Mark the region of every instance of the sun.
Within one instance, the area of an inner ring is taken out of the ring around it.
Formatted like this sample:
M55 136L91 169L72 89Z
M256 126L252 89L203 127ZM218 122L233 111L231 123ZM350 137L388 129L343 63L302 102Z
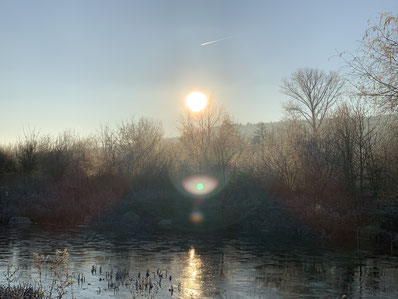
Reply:
M186 99L186 103L189 109L194 112L198 112L202 110L206 107L208 100L207 96L203 93L198 91L194 91L187 95Z

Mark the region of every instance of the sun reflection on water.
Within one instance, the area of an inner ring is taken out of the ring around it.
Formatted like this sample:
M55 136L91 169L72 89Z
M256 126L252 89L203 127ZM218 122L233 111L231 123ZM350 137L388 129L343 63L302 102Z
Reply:
M183 277L182 284L184 288L184 298L201 298L202 294L201 287L201 274L202 262L200 258L196 253L194 248L191 248L188 253L187 264L184 269L183 273Z

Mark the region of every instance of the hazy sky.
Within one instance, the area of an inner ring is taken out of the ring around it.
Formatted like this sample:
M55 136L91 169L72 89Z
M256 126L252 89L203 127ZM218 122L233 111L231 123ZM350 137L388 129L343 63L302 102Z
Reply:
M368 25L366 20L386 11L398 12L397 0L343 1L292 1L172 0L144 1L100 0L36 1L0 0L0 143L14 141L23 131L35 128L44 133L55 133L68 128L84 135L95 132L100 124L113 124L127 118L145 116L162 120L167 136L176 135L176 124L186 93L193 89L200 89L210 94L216 102L223 105L238 122L276 121L282 117L281 103L287 99L280 92L281 80L300 67L316 67L327 71L341 67L341 60L333 57L337 51L354 51ZM200 44L225 37L231 38L205 46Z

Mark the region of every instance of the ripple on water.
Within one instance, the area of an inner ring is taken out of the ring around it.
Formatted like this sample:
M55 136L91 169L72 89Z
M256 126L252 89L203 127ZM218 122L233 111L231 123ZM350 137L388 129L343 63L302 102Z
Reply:
M86 228L74 229L41 229L34 226L29 228L1 228L0 241L0 273L3 273L9 262L20 265L26 275L32 268L33 252L53 253L55 249L67 247L76 273L82 273L88 281L84 287L73 286L74 294L82 298L121 298L128 297L129 293L125 288L115 295L110 291L106 291L107 285L99 274L91 275L92 265L101 266L103 271L120 271L125 268L133 275L143 274L149 269L152 276L159 268L172 276L172 281L164 280L165 289L161 295L170 296L168 289L172 283L175 288L180 281L183 287L180 297L187 298L191 295L197 298L253 298L336 297L346 294L352 297L375 298L373 297L398 298L398 255L368 250L355 251L314 247L305 244L272 242L271 240L261 241L251 238L231 239L213 236L196 238L192 236L180 235L128 236L121 238L109 233L98 233ZM102 292L97 295L98 287ZM5 281L0 274L0 281Z

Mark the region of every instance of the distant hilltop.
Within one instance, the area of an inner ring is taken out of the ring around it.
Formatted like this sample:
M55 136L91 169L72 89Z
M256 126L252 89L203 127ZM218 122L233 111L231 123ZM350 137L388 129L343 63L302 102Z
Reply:
M283 123L283 121L280 121L276 122L264 122L252 123L240 124L236 124L238 130L240 134L246 137L250 137L255 135L254 134L256 130L259 126L261 124L263 124L266 130L269 131L279 126Z
M263 124L266 130L266 131L270 132L275 129L282 126L288 120L279 120L281 121L269 122L261 122L253 123L247 122L249 123L243 124L239 123L235 124L240 134L245 137L253 137L260 124ZM393 114L379 114L381 115L370 116L370 124L374 126L375 129L379 130L383 130L384 128L388 128L385 124L390 124L395 121L397 121L397 115ZM167 138L165 139L171 141L178 140L179 137L173 137ZM327 124L330 119L326 119L324 124ZM306 124L305 120L301 120L302 124Z
M279 121L277 122L267 122L249 123L243 124L239 123L234 125L237 127L238 131L242 136L249 137L253 137L254 135L256 130L261 123L263 123L267 131L269 131L283 124L283 121ZM173 137L165 138L165 140L170 141L178 140L179 136L177 136Z

